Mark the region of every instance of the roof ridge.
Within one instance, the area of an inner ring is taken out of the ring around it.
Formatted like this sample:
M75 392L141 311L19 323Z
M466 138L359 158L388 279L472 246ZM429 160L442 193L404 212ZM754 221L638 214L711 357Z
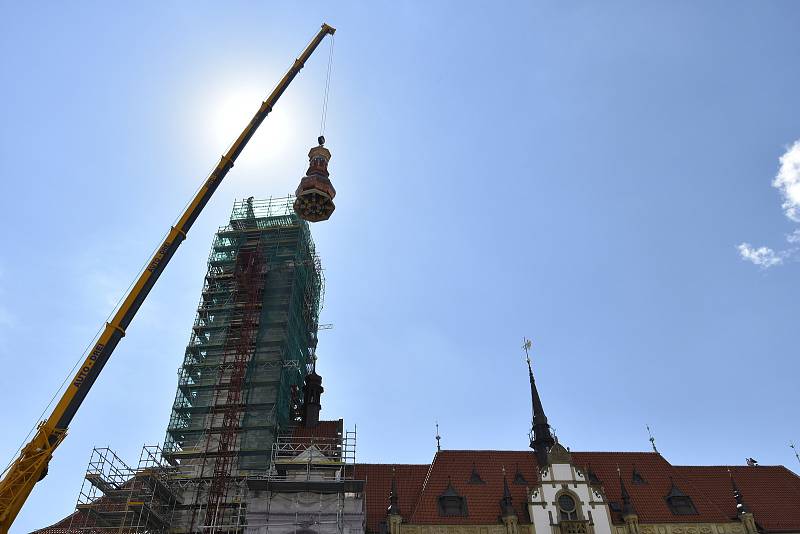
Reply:
M489 449L445 449L437 452L443 453L456 452L490 452L513 453L529 453L535 455L533 451L524 449L518 450Z
M401 463L393 462L389 463L363 462L358 462L351 465L360 466L427 466L431 464L423 463Z
M659 456L663 458L662 454L658 452L648 451L600 451L594 450L586 451L570 450L571 454L643 454L655 456Z
M415 517L421 502L423 494L424 495L433 470L433 467L438 457L441 453L441 451L437 451L434 456L433 461L429 465L428 471L426 474L425 479L420 490L415 503L414 504L412 512L409 517L409 520L411 520Z
M650 451L600 451L594 450L584 451L571 449L570 452L574 454L641 454L655 456L659 456L665 459L661 453ZM490 452L513 453L528 453L535 455L533 451L526 449L513 450L503 449L444 449L438 452L444 453L457 452Z
M791 470L782 465L778 464L761 465L761 464L753 466L739 465L716 464L712 465L675 465L672 467L683 469L710 468L740 469L744 469L751 470L749 469L768 468L782 468L788 470L794 474Z

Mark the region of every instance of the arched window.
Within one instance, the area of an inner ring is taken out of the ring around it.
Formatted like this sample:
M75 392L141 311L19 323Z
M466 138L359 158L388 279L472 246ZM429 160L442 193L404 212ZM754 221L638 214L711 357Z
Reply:
M559 517L563 520L577 520L578 516L577 505L575 499L570 494L564 493L558 497L557 504L559 511Z

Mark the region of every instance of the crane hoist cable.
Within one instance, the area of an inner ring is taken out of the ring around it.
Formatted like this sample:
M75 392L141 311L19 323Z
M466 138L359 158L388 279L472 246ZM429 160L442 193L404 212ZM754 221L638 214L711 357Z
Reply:
M330 86L334 45L335 40L334 35L331 35L330 42L330 47L329 54L326 77L323 100L319 136L324 138L327 116L328 105Z

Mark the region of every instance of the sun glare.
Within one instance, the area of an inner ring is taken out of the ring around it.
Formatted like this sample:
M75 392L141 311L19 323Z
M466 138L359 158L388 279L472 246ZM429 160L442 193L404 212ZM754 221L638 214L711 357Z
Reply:
M213 143L222 151L227 150L249 122L267 95L268 89L248 88L238 88L228 92L216 100L211 129ZM296 135L291 118L293 109L287 103L281 102L273 110L247 145L245 152L248 163L263 163L280 156L287 148Z

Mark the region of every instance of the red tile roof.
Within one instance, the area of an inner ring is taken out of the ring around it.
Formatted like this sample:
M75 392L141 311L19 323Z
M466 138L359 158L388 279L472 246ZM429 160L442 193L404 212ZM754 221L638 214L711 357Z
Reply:
M736 518L736 509L730 477L732 475L743 497L744 502L753 514L758 525L764 530L770 532L800 531L800 477L782 466L711 466L707 467L693 466L676 466L675 469L709 500L715 503L728 518Z
M70 534L76 531L74 530L70 529L73 519L77 517L79 513L76 511L57 522L47 527L33 531L31 534Z
M515 509L521 523L530 523L526 507L526 485L512 483L518 468L530 487L538 482L538 465L534 454L529 451L490 451L448 450L437 453L431 465L398 466L397 475L401 512L405 522L413 524L484 524L498 522L503 491L503 466L506 471ZM576 452L571 454L575 467L589 468L599 478L607 500L621 504L621 490L619 482L618 467L641 523L673 523L730 522L736 519L735 505L726 467L674 467L659 454L648 452ZM800 477L783 467L737 467L731 468L741 491L758 524L767 532L800 531ZM380 522L385 519L391 478L391 465L361 465L356 466L356 473L366 473L370 477L365 486L367 509L367 528L369 532L378 532ZM449 484L467 500L468 517L441 517L438 510L438 498ZM676 515L671 512L665 499L673 484L691 498L697 511L695 515ZM470 484L473 466L485 484ZM612 522L623 523L619 513L612 513ZM634 468L644 483L633 482Z
M631 497L631 501L642 523L725 522L731 521L717 505L703 495L657 452L588 452L572 454L573 465L590 468L601 481L607 500L621 503L621 491L617 469L619 467L626 488ZM674 515L668 506L665 496L670 492L673 482L675 486L691 498L697 511L697 515ZM635 484L632 477L634 468L644 481L644 484ZM614 522L623 523L619 514L611 514Z
M408 517L417 501L430 466L426 464L355 464L354 469L354 479L365 481L365 504L367 519L366 528L368 532L380 532L380 522L385 521L391 487L392 472L394 468L398 494L398 504L402 516Z
M343 435L344 424L342 419L336 420L326 420L320 421L315 427L306 427L302 425L295 426L291 430L292 439L301 442L305 439L317 438L330 439L341 439Z
M503 495L503 467L506 471L514 507L521 522L529 522L525 503L527 499L525 485L513 483L517 467L529 484L535 484L538 479L535 457L531 451L464 451L446 450L436 454L413 512L407 521L416 524L457 524L494 523L499 521L500 511L500 501ZM438 508L438 498L447 488L450 483L459 494L467 499L468 517L441 517ZM484 483L470 483L473 467Z

